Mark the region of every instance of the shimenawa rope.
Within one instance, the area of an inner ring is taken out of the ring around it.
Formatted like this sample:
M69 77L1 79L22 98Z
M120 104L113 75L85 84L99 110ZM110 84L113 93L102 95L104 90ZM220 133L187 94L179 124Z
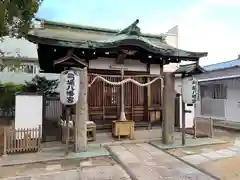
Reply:
M90 86L98 79L99 79L107 83L108 84L115 86L119 86L126 83L131 82L137 85L137 86L141 86L142 87L147 86L153 83L159 79L161 80L161 87L164 87L163 82L163 78L161 77L160 76L155 78L149 82L145 83L140 83L137 81L133 79L129 78L123 80L118 82L112 82L108 80L101 76L97 75L96 75L92 81L88 86L88 87L92 87Z

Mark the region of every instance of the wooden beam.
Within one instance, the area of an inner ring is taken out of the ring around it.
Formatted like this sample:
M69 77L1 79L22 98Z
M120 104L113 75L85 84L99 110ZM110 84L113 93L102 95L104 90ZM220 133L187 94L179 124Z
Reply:
M86 124L88 120L88 104L87 99L88 83L87 68L85 67L84 69L80 70L80 88L79 99L76 105L76 111L75 130L75 152L79 152L86 151L87 145L87 126Z
M71 50L70 48L65 56L58 59L54 61L54 65L66 63L66 64L69 62L66 62L70 59L72 59L79 64L85 67L89 66L85 63L83 62L82 61L79 57L74 54L74 50L72 47Z

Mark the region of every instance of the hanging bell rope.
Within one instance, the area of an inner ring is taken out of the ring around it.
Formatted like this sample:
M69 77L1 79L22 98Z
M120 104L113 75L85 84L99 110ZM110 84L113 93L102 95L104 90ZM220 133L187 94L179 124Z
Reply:
M118 82L112 82L99 75L96 75L92 81L88 86L88 87L92 87L90 86L98 79L102 80L103 81L108 84L115 86L119 86L126 83L132 82L132 83L137 85L138 86L142 87L147 86L151 84L160 79L161 81L161 85L162 89L164 87L163 82L163 78L160 76L155 78L149 82L145 83L140 83L137 81L133 79L129 78L123 80Z

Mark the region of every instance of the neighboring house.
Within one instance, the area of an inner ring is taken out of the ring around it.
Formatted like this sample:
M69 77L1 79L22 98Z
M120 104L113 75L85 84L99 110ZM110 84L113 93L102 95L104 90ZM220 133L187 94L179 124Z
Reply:
M6 56L8 57L1 57L0 60L0 82L10 82L18 84L22 84L26 81L31 81L33 77L37 75L44 76L48 79L51 80L58 79L60 75L56 74L48 74L40 73L40 70L38 60L37 58L17 57L12 57Z
M195 76L198 80L199 84L199 96L198 100L196 104L195 115L196 117L211 118L217 120L222 120L234 122L240 122L240 62L240 55L238 58L234 60L219 63L202 67L207 71L203 73Z

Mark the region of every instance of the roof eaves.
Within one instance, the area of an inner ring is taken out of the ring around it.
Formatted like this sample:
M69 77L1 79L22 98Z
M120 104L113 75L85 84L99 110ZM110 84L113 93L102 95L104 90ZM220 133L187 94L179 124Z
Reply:
M221 64L225 64L232 63L238 61L240 61L240 58L236 59L235 59L221 62L213 64L207 65L202 68L205 68L211 66L217 66Z
M180 67L173 73L177 74L186 73L192 73L190 72L194 71L195 68L199 69L201 72L205 72L205 71L202 67L195 63L190 64L180 65Z
M224 67L216 69L210 70L205 70L205 72L210 72L208 73L212 72L224 70L230 69L239 68L240 66L240 65L233 65L235 66L228 67Z

